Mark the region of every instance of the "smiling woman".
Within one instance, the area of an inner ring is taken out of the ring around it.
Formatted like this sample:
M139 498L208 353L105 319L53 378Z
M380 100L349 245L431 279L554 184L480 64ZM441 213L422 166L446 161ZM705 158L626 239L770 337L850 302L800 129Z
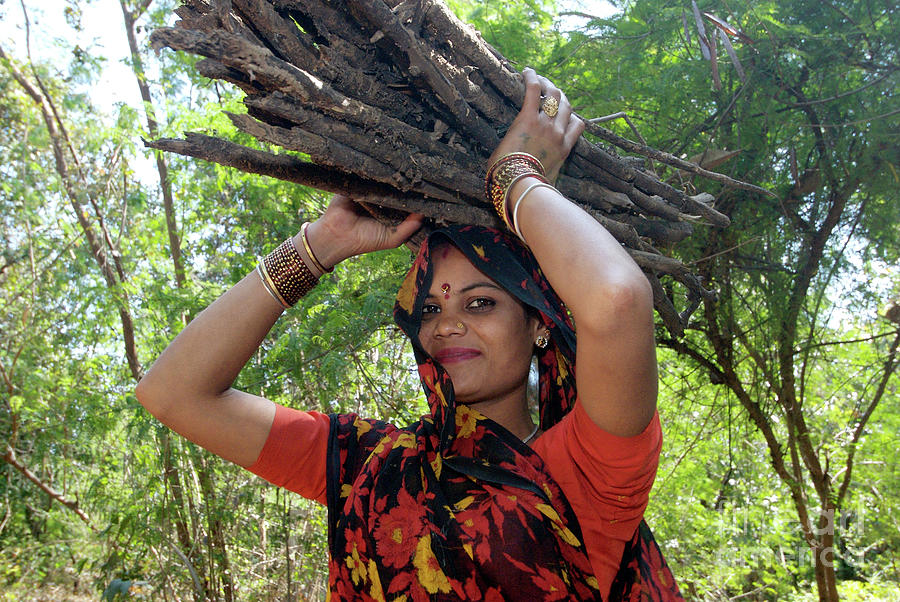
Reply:
M468 404L523 437L534 429L526 407L517 402L524 398L528 372L533 349L540 325L537 318L527 318L524 307L508 293L478 270L456 247L446 245L437 252L432 288L423 307L422 324L419 335L424 349L450 373L457 401ZM437 281L443 284L435 291Z
M201 313L169 346L138 386L137 397L160 420L195 442L277 484L329 506L330 586L332 600L439 599L494 600L680 599L676 584L642 518L656 471L661 442L657 407L651 288L638 267L604 228L550 185L583 128L560 89L526 69L526 98L520 113L490 160L486 188L500 215L516 236L485 227L457 226L433 232L422 245L397 297L394 316L411 341L430 412L405 428L348 414L329 416L289 409L229 387L281 313L313 286L321 274L346 257L402 244L420 227L422 217L413 215L393 229L375 222L347 198L336 196L322 217L279 246L253 272ZM539 425L535 425L527 410L525 383L534 356L539 366Z

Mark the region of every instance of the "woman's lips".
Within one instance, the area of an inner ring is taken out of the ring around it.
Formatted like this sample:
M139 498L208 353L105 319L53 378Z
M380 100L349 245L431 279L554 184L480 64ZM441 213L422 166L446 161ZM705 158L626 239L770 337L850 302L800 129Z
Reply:
M468 360L481 355L480 350L469 348L448 348L438 351L435 355L436 360L443 364L453 363Z

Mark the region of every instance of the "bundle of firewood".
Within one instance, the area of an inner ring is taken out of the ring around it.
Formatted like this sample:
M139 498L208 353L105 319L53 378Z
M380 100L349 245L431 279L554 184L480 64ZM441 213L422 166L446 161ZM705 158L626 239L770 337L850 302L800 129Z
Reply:
M502 226L483 195L486 161L517 113L525 93L521 75L472 28L458 19L438 0L189 0L176 11L181 18L176 27L159 29L151 35L154 48L167 47L207 57L196 63L201 75L234 83L246 93L247 115L228 114L238 128L261 141L296 153L268 153L196 133L187 133L185 139L154 140L150 146L350 196L384 219L396 219L398 212L422 212L437 224L454 222ZM674 243L691 234L693 223L724 227L730 220L713 208L711 194L690 195L661 181L639 158L618 156L613 150L580 139L556 184L563 194L586 209L627 248L653 284L656 308L670 332L679 334L701 297L712 295L683 264L658 252L653 246ZM755 189L667 154L620 137L592 123L587 131L626 151L734 186ZM670 292L659 283L664 274L685 286L687 299L679 315Z

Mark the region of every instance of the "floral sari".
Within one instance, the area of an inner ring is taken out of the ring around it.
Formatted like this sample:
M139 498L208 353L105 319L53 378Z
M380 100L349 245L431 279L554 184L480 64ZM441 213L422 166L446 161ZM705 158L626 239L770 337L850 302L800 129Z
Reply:
M405 428L348 414L332 416L328 455L327 488L329 522L331 600L601 600L575 514L540 457L512 433L475 410L455 403L452 383L446 371L425 352L418 338L424 301L433 279L431 252L437 242L452 242L479 269L527 306L536 309L552 337L546 349L538 349L540 425L544 431L560 421L575 403L575 332L564 305L544 277L533 255L516 239L493 229L460 225L435 232L424 243L398 294L394 312L396 321L411 340L431 413ZM681 600L676 584L647 526L643 522L627 546L609 598L615 600Z

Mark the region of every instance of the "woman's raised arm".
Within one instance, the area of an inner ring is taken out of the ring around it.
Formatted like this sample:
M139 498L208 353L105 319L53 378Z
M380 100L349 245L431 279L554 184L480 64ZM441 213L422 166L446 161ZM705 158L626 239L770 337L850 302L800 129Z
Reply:
M230 388L240 371L259 346L284 309L266 290L257 273L251 272L197 316L168 346L137 386L136 395L140 403L163 423L188 439L226 459L246 467L255 462L266 440L274 418L275 407L272 401ZM395 247L407 240L421 225L421 216L413 215L397 227L387 228L359 212L355 203L344 197L336 196L320 219L310 225L307 231L308 241L318 258L328 268L348 257L366 252ZM294 245L306 260L306 256L299 233L294 239Z
M520 233L534 253L550 283L571 310L577 329L576 378L580 402L597 425L616 436L632 436L641 432L652 418L656 408L657 380L653 316L653 297L649 282L625 250L595 219L555 190L547 187L533 187L516 207L521 195L539 180L531 176L515 182L509 192L510 213L515 212ZM522 109L491 160L512 152L526 152L539 158L544 165L547 176L552 180L584 129L584 124L574 115L564 94L547 80L525 69L526 94ZM541 109L543 95L559 102L558 112L553 118Z

